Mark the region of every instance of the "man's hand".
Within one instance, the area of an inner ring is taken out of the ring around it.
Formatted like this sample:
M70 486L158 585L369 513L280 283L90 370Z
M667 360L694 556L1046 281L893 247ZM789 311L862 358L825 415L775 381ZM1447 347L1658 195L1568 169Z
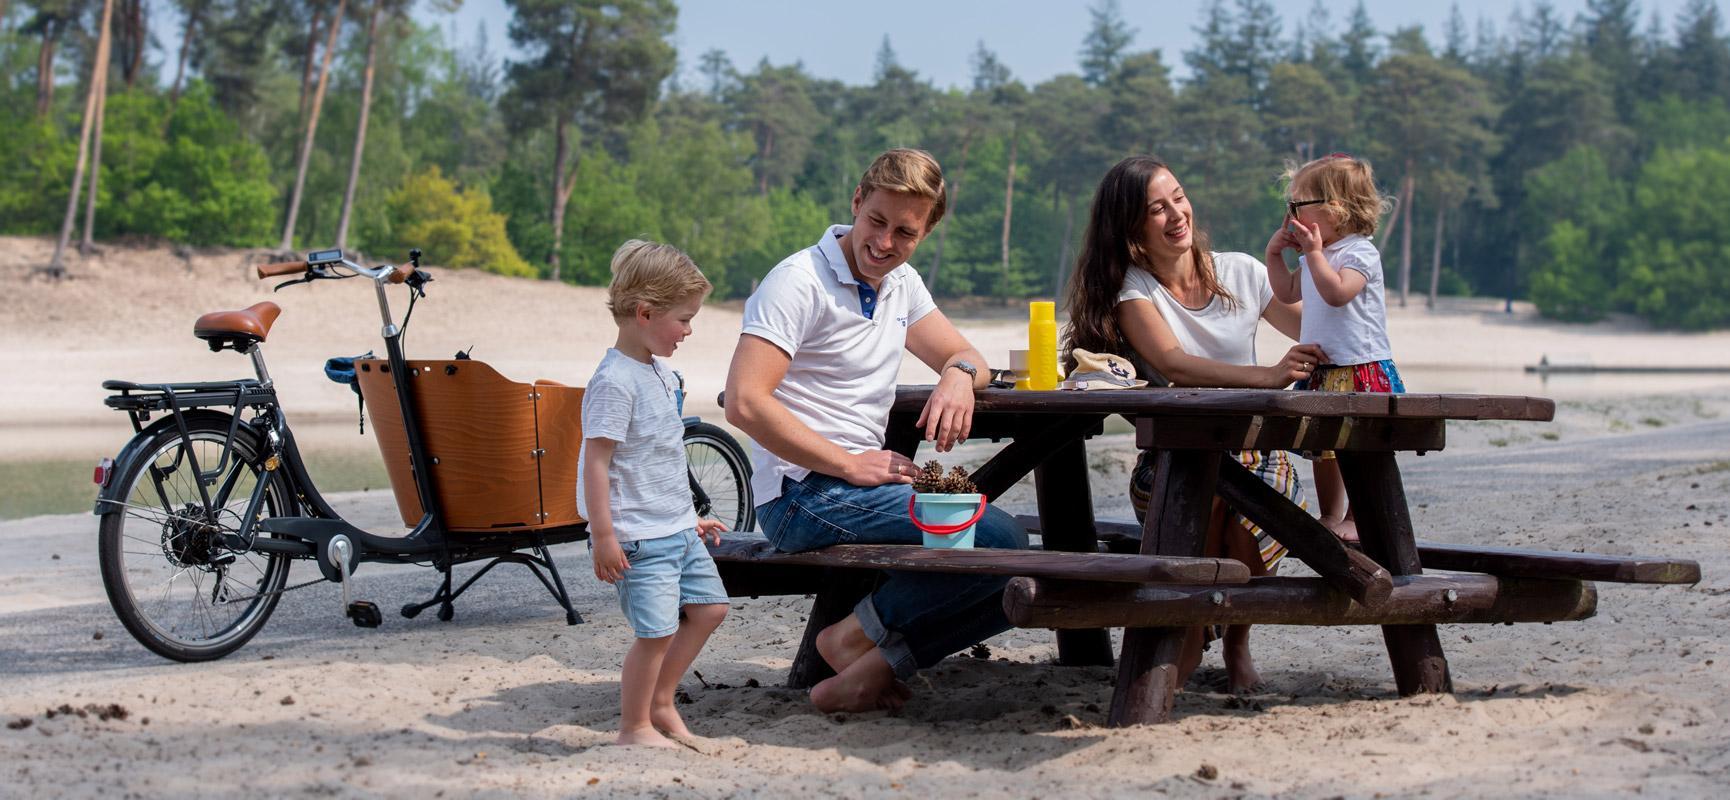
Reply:
M957 442L964 442L970 432L974 403L974 379L959 369L945 369L915 425L925 429L925 441L935 441L938 452L949 452Z
M607 583L612 584L621 579L625 571L631 568L620 544L613 535L593 537L593 545L592 560L594 573L597 578Z
M866 487L897 483L912 483L917 470L910 458L895 452L883 450L870 450L849 456L842 478L852 485Z
M719 545L721 541L721 533L727 530L725 524L718 520L710 519L700 519L696 524L696 530L700 539L707 537L713 545Z

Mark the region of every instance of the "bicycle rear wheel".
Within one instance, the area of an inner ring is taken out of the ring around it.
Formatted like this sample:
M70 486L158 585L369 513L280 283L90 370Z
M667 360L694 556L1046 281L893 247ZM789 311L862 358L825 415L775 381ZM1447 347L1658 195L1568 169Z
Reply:
M698 516L717 519L734 531L748 531L754 528L755 516L750 485L751 468L744 450L734 437L714 424L696 422L685 429L684 440L692 492Z
M207 473L222 464L229 431L227 415L188 415L186 436L174 425L163 426L114 476L126 490L118 505L100 516L99 559L105 590L122 625L146 648L169 659L186 662L219 659L243 645L259 631L276 607L290 567L288 556L255 552L237 540L242 516L261 481L264 490L259 519L291 513L289 486L281 470L265 471L261 445L247 428L236 432L225 468L205 489L207 505L191 463Z

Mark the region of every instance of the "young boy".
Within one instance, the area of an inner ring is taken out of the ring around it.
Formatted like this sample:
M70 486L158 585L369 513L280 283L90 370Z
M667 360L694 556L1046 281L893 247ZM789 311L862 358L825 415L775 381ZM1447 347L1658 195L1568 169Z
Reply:
M608 306L619 330L615 347L608 350L585 389L582 412L584 438L579 467L579 511L588 522L595 577L617 586L621 607L637 638L624 659L621 677L621 721L616 743L677 747L667 736L691 736L673 703L678 681L727 612L727 595L702 538L706 536L718 544L724 526L716 520L697 520L689 486L680 419L674 403L677 377L655 357L668 357L691 332L690 323L712 287L687 255L668 245L632 239L612 256Z

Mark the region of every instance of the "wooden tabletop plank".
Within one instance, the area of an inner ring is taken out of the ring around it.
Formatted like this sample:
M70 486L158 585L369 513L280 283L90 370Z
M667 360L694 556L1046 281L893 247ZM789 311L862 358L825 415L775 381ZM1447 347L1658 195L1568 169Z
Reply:
M1286 390L1242 389L1149 388L1132 390L1051 391L988 389L976 392L975 413L1053 414L1194 415L1338 416L1547 421L1554 418L1554 402L1540 397L1449 394L1406 394L1303 392ZM929 397L933 386L905 385L898 387L893 411L917 414Z
M728 540L709 548L716 561L856 569L887 569L968 574L991 574L1111 582L1161 582L1212 585L1242 583L1250 578L1247 567L1231 559L1195 558L1087 553L1064 553L1033 550L972 549L934 549L911 545L849 544L798 553L780 553L764 540Z

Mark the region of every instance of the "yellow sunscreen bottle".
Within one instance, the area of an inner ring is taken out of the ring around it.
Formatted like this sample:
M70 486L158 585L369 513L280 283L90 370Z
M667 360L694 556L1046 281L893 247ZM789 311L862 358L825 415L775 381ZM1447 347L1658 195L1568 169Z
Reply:
M1055 304L1051 302L1031 302L1030 306L1028 367L1029 371L1029 388L1036 390L1053 390L1057 388L1059 378L1057 358L1057 331L1055 319Z

